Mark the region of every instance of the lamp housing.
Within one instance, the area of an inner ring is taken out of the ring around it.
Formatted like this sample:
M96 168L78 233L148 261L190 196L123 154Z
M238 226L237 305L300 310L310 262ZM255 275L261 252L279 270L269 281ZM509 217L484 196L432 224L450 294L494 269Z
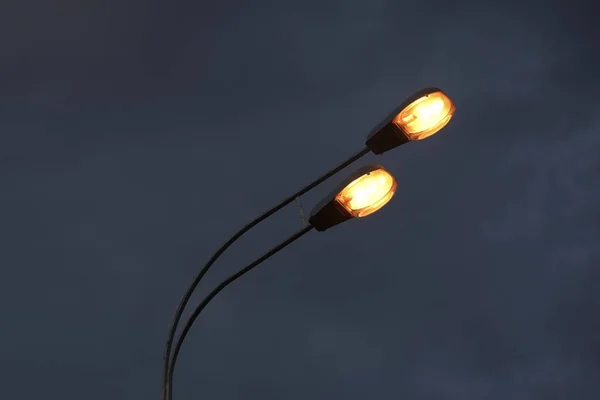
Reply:
M375 154L381 154L410 141L422 140L440 131L451 119L455 111L454 103L441 89L434 87L429 87L416 92L401 104L374 128L368 136L366 142L367 147Z
M323 231L350 219L364 217L377 211L390 201L396 191L397 183L394 177L380 165L368 165L360 168L335 187L333 191L314 207L308 222L318 231Z

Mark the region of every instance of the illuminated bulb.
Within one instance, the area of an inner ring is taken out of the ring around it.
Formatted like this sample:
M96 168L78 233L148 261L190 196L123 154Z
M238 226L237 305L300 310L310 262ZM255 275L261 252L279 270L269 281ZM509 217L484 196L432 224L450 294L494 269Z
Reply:
M410 140L421 140L430 136L436 133L448 123L452 117L455 110L455 106L449 97L445 95L441 90L433 93L423 96L414 101L405 108L395 117L393 122L406 133Z
M346 186L336 197L336 201L340 204L351 214L355 217L363 217L373 213L383 207L393 196L396 190L397 184L393 176L383 169L378 169L359 177Z

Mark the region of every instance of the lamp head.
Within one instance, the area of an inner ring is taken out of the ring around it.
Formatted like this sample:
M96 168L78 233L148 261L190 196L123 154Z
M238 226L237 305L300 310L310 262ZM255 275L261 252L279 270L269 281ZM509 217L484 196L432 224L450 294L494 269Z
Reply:
M407 142L425 139L441 130L451 119L455 111L455 107L451 99L440 89L432 87L416 92L398 107L371 132L367 138L366 145L374 154L381 154Z
M368 165L358 169L339 185L313 209L309 222L318 231L323 231L352 218L356 217L361 218L376 212L388 203L393 196L397 187L397 183L393 176L380 165Z

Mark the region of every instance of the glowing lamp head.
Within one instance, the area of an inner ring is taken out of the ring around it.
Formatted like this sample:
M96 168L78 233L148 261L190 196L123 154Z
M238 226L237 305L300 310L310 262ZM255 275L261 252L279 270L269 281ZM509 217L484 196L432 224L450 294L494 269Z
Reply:
M455 106L448 96L439 91L424 95L415 100L405 108L394 118L393 123L401 129L410 140L422 140L436 133L444 127L451 119L455 110Z
M375 154L381 154L391 149L410 141L422 140L438 132L449 123L455 111L455 107L451 99L441 90L437 88L426 88L414 94L404 102L376 127L368 137L366 144Z
M373 213L381 208L391 200L396 190L397 184L393 176L383 168L380 168L364 174L353 181L340 191L335 200L341 205L354 217L364 217Z
M317 205L311 214L309 222L317 231L323 231L354 217L364 217L378 211L390 201L396 191L397 183L393 176L380 165L370 165L361 168L356 171L336 188L333 192Z

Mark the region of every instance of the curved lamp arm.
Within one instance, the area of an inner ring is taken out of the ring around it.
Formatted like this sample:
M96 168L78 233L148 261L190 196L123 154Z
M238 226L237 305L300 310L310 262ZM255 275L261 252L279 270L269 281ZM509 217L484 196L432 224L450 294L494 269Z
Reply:
M263 262L281 250L313 229L313 226L307 226L290 237L278 245L274 247L262 256L236 273L232 275L220 283L198 306L191 315L186 323L176 344L173 353L173 357L169 367L167 383L167 399L172 399L172 388L174 369L181 347L185 339L195 320L212 299L228 285L244 275Z
M367 146L333 169L329 171L319 178L284 200L248 224L228 240L212 257L195 278L183 297L174 316L169 332L165 348L163 360L162 400L168 400L167 395L168 391L167 386L172 345L179 321L188 302L193 292L203 277L212 265L221 254L246 232L297 198L320 184L371 151Z

